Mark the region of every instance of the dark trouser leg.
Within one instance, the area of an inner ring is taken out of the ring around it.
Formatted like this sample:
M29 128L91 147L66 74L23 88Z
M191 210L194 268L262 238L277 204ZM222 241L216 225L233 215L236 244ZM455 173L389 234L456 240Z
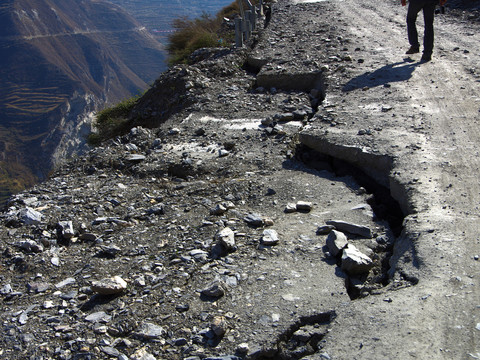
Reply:
M433 50L434 42L434 25L433 27L434 19L434 13L436 5L435 3L429 3L424 5L423 10L425 28L424 37L424 54L431 55Z
M407 16L407 26L408 38L410 45L414 47L419 48L420 45L418 39L418 35L416 25L417 16L419 11L421 10L422 6L415 3L410 2L408 7Z

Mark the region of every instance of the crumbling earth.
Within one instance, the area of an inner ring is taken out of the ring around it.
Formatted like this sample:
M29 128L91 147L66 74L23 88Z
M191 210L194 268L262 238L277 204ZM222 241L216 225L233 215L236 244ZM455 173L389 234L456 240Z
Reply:
M12 198L2 216L1 236L2 264L0 276L3 332L0 354L1 358L116 359L360 359L383 358L460 359L479 358L480 308L478 285L479 249L477 155L479 109L478 26L446 15L437 16L435 58L427 64L403 56L406 47L405 10L393 1L382 2L345 0L307 3L281 1L272 6L272 19L245 50L199 50L194 65L173 68L161 76L131 114L132 130L63 165L48 181Z

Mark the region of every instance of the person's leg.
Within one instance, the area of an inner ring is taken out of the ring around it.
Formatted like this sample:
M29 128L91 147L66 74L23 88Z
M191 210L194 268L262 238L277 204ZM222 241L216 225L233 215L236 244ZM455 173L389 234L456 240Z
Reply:
M420 46L418 39L418 34L416 26L416 22L418 13L422 8L419 4L410 1L409 4L407 14L407 27L408 39L411 46L411 50L416 49L418 50Z
M423 53L425 57L430 58L433 51L434 41L434 25L433 27L434 19L434 14L436 3L431 2L424 5L423 10L425 28L424 33L424 49Z

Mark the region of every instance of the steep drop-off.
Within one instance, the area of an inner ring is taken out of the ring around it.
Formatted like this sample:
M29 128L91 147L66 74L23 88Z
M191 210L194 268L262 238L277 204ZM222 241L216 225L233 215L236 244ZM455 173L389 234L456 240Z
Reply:
M4 196L45 177L56 162L80 149L92 118L91 113L103 105L117 101L142 91L165 69L164 55L161 44L154 40L145 29L119 7L103 1L45 0L7 0L0 7L0 114L0 196Z

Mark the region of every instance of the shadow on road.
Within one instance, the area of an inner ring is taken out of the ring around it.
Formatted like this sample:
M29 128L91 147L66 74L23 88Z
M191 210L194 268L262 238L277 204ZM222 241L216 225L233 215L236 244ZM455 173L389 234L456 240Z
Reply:
M384 66L372 72L367 72L357 77L352 79L344 85L342 91L347 92L362 88L370 88L383 85L394 82L406 81L411 78L413 72L417 66L421 64L420 62L415 62L411 58L407 58L402 61Z

